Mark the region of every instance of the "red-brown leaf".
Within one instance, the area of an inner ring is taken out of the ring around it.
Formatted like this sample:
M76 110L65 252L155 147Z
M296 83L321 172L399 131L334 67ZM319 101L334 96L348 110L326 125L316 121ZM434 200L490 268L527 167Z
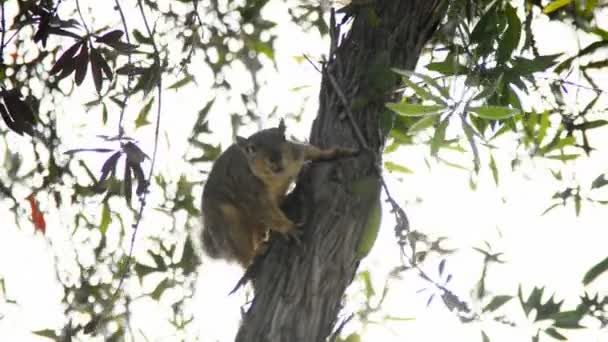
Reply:
M35 199L34 194L30 194L27 198L30 204L31 210L31 217L34 224L35 231L39 231L44 235L46 231L46 225L44 217L42 213L39 209L37 203Z

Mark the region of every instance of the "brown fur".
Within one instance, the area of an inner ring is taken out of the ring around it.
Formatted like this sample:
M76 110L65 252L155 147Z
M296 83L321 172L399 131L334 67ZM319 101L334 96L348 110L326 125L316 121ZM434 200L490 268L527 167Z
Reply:
M279 209L291 184L295 179L306 161L326 160L355 155L355 150L342 148L321 149L312 145L295 143L285 139L285 126L282 120L279 127L263 130L246 139L238 137L237 143L232 145L215 161L204 188L202 200L202 210L204 229L202 233L203 248L210 257L223 259L229 261L236 261L245 267L249 265L259 247L265 240L269 229L291 236L296 236L297 226Z

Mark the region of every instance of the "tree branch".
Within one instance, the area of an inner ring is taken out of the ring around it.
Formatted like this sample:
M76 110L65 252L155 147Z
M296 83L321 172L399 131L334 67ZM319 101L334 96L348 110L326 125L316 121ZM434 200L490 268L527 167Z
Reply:
M350 31L344 36L327 66L331 71L331 77L324 73L321 86L319 111L310 136L310 142L321 147L338 146L358 146L364 141L374 154L364 153L357 157L326 163L315 163L301 173L294 193L296 206L311 215L304 215L305 226L300 248L282 239L273 238L255 276L255 298L245 314L236 341L324 341L333 331L344 292L356 273L359 262L357 247L370 209L377 196L380 185L378 180L376 189L366 189L377 195L355 194L352 190L353 183L365 179L378 179L375 155L380 155L390 127L382 124L390 115L383 105L394 96L390 90L397 86L399 78L390 71L391 67L413 70L423 46L445 13L445 0L414 1L377 0L358 9L363 15L356 14ZM347 103L358 103L355 107ZM338 28L331 28L338 34Z

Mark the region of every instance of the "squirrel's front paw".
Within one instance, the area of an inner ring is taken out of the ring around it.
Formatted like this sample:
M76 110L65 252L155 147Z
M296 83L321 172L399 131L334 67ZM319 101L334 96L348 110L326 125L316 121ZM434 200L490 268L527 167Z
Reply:
M361 151L360 149L359 149L341 147L336 149L336 154L339 156L345 157L349 157L358 155Z

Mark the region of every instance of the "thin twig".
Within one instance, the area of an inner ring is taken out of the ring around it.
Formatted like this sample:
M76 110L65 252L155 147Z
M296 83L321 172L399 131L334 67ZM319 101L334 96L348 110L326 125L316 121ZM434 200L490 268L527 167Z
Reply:
M126 92L122 102L118 125L118 134L119 140L124 134L123 122L126 105L131 94L131 87L133 76L130 72L128 76ZM119 0L115 0L116 7L120 15L126 39L127 42L130 46L130 37L126 20L121 6ZM132 61L131 49L127 51L128 65L131 65Z
M326 74L336 93L342 102L344 106L347 117L358 140L361 146L365 149L369 149L369 147L359 128L354 119L354 116L350 108L350 104L334 76L328 71Z
M0 25L2 30L1 34L0 43L0 66L4 67L4 58L5 36L6 30L5 11L5 7L4 9L5 2L4 0L0 0L1 1L0 6L1 15L0 20Z
M113 303L116 299L131 265L131 261L138 227L141 221L146 204L146 199L148 192L147 190L140 198L140 207L137 213L136 220L132 226L133 232L131 236L129 250L123 271L120 277L119 282L110 302ZM158 147L160 121L160 117L162 106L162 77L159 77L157 84L158 98L158 103L154 144L150 170L148 175L147 186L151 185L151 180L154 170ZM154 55L155 63L160 66L159 55L159 51L153 38L153 34L148 23L141 0L138 0L138 6L150 39L155 53Z
M80 1L78 0L76 0L76 3L77 11L80 17L81 21L81 22L87 33L87 38L90 37L90 32L88 26L87 26L82 13L80 6Z

